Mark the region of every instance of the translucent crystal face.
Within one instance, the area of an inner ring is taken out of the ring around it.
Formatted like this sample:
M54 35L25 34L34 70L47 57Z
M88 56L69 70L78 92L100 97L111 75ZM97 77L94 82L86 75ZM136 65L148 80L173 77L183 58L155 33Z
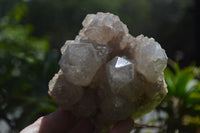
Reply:
M142 74L143 74L146 79L151 82L156 82L158 78L161 74L165 68L167 63L167 57L164 50L163 50L157 42L155 42L153 38L148 38L143 36L139 36L135 39L137 39L138 44L135 51L135 58L137 63L136 66L137 70Z
M166 84L164 80L163 70L165 69L167 62L167 57L165 52L161 47L159 43L152 38L145 37L141 35L136 38L129 34L126 25L122 23L118 17L109 13L99 13L87 15L83 23L83 29L81 29L75 40L67 41L61 49L62 56L59 62L61 70L53 78L49 83L49 93L59 106L64 109L72 112L79 117L89 117L96 124L96 128L99 129L104 126L108 126L120 120L125 119L131 115L134 120L155 108L161 101L166 94L167 93Z
M69 44L77 43L75 41L71 40L67 40L63 46L62 45L60 52L61 50L61 54L63 54L67 48Z
M120 89L121 89L127 85L133 80L134 76L134 65L130 62L127 60L120 57L115 57L114 59L107 63L107 67L106 68L108 80L110 86L113 93L120 93Z
M92 44L86 43L83 43L79 44L69 44L69 45L63 54L59 62L59 64L67 80L72 83L76 85L80 85L85 86L89 85L93 78L96 72L99 68L101 65L101 59L97 56L97 52L94 48Z

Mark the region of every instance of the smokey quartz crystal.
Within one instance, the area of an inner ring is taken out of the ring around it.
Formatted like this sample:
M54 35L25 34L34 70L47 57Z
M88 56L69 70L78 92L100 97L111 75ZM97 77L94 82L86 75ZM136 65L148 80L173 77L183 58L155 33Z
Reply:
M94 76L101 65L102 65L100 57L97 54L97 52L91 43L74 43L68 45L59 62L61 69L66 78L66 80L75 85L84 86L88 86L91 82Z
M125 59L124 59L120 57L116 57L113 59L109 62L108 61L106 69L109 85L110 87L112 92L115 94L120 94L120 92L124 90L124 86L125 87L131 83L134 79L134 64Z
M99 131L104 127L114 124L118 121L130 117L135 120L156 107L161 101L167 93L167 87L164 79L163 72L167 64L167 56L164 49L162 49L159 43L152 38L149 38L142 35L135 37L129 34L127 26L120 21L119 17L109 13L99 13L95 14L91 14L87 15L82 24L84 26L74 40L68 40L61 49L62 56L59 62L60 68L59 72L57 73L49 83L49 94L62 109L72 111L77 117L89 117L94 123Z

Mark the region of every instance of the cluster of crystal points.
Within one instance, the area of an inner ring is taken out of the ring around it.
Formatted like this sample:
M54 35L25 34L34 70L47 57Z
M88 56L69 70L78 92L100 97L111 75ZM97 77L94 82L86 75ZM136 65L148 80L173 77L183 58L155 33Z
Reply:
M159 44L152 38L145 37L142 35L134 37L128 33L127 26L121 22L118 16L108 13L98 13L96 14L91 14L87 15L82 24L83 28L79 33L75 40L67 41L61 49L62 56L59 63L61 69L53 78L49 83L49 93L56 102L65 110L69 110L79 117L91 117L97 125L107 125L112 124L120 120L125 119L130 116L135 119L143 115L156 107L167 93L166 85L164 80L163 71L165 69L167 62L167 57L164 51Z

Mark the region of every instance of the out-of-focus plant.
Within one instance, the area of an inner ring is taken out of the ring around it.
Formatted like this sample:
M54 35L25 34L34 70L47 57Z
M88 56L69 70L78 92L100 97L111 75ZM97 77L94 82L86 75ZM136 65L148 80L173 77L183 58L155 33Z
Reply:
M167 128L167 133L173 133L178 131L181 133L188 133L192 132L192 133L200 127L200 80L199 82L200 76L200 68L197 67L193 65L185 68L181 69L177 63L170 61L169 62L169 66L165 71L165 76L166 82L168 86L168 94L166 98L159 108L163 110L168 113L168 117L166 121L165 125Z
M199 133L200 129L200 67L193 65L184 68L180 68L179 64L170 60L169 61L168 66L165 70L164 72L165 78L165 82L166 80L168 90L168 94L161 104L155 109L153 113L154 117L150 118L151 116L146 116L147 118L145 119L149 119L147 124L135 124L135 133L140 133L141 130L145 128L150 129L156 129L156 131L154 130L149 130L151 131L159 133Z
M7 15L0 19L0 71L0 120L4 120L10 127L13 132L18 132L25 126L36 119L41 115L51 112L55 109L55 105L53 101L47 96L47 85L49 80L58 68L57 67L57 60L58 54L54 51L49 52L49 42L45 39L32 36L33 27L27 24L23 25L21 22L23 18L26 14L28 10L24 3L18 3L14 7Z

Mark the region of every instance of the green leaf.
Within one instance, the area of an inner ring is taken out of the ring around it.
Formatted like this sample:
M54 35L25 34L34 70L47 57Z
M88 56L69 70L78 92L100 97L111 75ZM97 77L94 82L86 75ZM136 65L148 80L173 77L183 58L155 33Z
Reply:
M187 96L185 95L191 91L187 91L187 87L189 82L194 78L194 75L190 74L192 73L187 73L180 71L179 75L178 76L177 86L175 87L177 87L176 91L176 95L182 98L185 96ZM190 88L188 88L188 89L192 89Z
M176 87L176 78L172 71L168 68L166 68L164 72L165 78L167 84L168 92L169 95L173 95L175 93Z
M189 80L186 86L186 93L190 93L198 86L199 82L199 81L195 79L191 79L190 82Z

